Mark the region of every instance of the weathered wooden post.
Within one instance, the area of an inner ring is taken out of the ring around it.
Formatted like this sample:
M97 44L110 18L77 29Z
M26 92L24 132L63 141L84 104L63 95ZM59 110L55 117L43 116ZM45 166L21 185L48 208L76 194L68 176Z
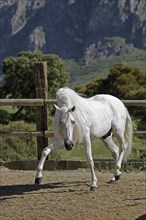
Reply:
M43 133L43 137L37 137L37 143L38 159L40 159L42 151L44 147L48 146L48 138L45 137L45 130L48 130L48 110L47 106L44 101L44 106L40 107L36 107L36 127L37 131L42 131ZM48 89L47 72L47 63L45 62L37 62L35 65L35 70L36 74L35 79L36 77L36 98L43 99L45 100L46 99L48 98Z

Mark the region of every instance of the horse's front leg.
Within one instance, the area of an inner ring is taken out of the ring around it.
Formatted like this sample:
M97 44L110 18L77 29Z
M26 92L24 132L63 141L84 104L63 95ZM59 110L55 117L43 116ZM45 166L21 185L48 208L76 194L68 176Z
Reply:
M90 190L91 191L97 191L97 180L94 169L94 163L93 159L92 154L91 142L89 138L86 138L84 141L86 149L87 161L90 167L92 178L92 184Z
M37 171L35 179L35 183L38 184L40 184L42 182L43 178L43 177L42 173L45 161L48 155L54 150L62 146L63 144L63 143L61 140L60 142L56 140L52 143L52 144L43 149L40 160L37 166Z

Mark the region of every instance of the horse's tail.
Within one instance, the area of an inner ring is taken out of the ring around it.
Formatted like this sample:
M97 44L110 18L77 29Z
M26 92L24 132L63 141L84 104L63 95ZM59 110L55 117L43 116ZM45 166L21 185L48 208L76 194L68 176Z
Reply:
M128 112L128 111L127 109L127 114L126 123L124 135L126 141L128 146L127 147L124 157L125 162L126 161L128 156L129 156L132 150L132 145L133 131L132 121L130 116Z

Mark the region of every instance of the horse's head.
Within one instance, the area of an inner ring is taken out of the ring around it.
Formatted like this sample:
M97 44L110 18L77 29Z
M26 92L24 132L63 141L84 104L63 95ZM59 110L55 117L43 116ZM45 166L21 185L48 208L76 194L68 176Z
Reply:
M55 105L56 111L58 111L59 115L59 122L58 124L59 128L59 132L62 137L64 141L65 148L68 150L72 150L73 144L73 134L75 121L72 113L75 111L75 106L74 106L70 108L65 107L63 106L64 107L59 107Z

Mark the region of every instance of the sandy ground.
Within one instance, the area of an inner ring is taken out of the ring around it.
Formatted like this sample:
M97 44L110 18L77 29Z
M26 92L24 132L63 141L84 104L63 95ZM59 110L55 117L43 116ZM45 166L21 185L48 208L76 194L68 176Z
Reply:
M100 172L96 171L99 187L97 192L90 192L90 171L87 169L80 169L73 171L44 171L44 178L43 183L39 186L34 184L35 171L22 171L10 170L1 166L0 175L1 179L0 180L1 184L0 189L1 196L0 215L0 220L35 220L39 219L44 220L44 219L51 220L137 220L135 219L142 220L146 219L146 172L136 172L124 173L120 181L115 184L108 184L107 182L112 175L110 172Z

